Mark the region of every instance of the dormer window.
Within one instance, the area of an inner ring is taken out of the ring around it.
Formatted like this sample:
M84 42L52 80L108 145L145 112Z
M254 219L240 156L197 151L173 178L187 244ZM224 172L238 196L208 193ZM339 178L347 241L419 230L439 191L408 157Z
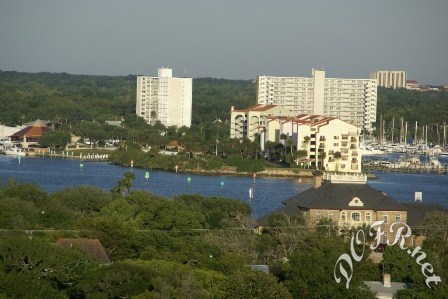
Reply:
M358 197L354 197L349 203L349 206L353 206L360 207L364 206L363 202Z

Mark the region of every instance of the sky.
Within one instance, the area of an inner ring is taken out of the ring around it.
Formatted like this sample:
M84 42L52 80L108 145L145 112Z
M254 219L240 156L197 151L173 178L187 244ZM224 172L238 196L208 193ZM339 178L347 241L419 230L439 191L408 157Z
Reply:
M157 69L162 66L172 68L174 76L198 78L204 77L252 80L261 75L311 77L312 68L325 69L327 78L369 78L370 72L380 70L405 70L410 80L416 80L421 84L442 85L448 83L448 0L374 0L318 0L314 1L286 0L102 0L0 0L0 70L27 72L63 72L75 74L108 75L139 75L157 76Z

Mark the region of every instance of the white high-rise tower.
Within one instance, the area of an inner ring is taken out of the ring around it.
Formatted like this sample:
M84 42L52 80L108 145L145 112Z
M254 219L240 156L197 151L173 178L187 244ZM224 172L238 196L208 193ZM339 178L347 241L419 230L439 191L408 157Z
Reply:
M144 118L147 123L152 124L159 120L164 126L175 126L179 127L184 126L191 127L192 103L192 78L180 78L172 77L172 69L168 68L158 68L158 77L141 76L137 76L137 89L136 114Z

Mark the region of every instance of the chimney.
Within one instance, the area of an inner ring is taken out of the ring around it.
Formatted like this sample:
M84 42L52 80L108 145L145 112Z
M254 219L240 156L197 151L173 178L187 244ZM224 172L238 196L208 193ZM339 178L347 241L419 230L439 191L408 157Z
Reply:
M323 173L321 171L317 170L312 173L314 177L314 188L318 188L322 185L322 181Z
M386 273L384 274L383 275L383 286L385 287L389 287L387 288L391 287L391 275Z

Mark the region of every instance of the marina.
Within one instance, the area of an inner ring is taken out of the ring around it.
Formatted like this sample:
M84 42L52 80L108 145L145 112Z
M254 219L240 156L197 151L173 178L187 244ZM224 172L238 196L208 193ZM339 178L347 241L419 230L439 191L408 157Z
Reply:
M442 155L424 155L414 154L388 153L390 154L378 155L363 156L363 169L367 171L382 171L391 172L414 173L426 173L448 175L448 156Z

